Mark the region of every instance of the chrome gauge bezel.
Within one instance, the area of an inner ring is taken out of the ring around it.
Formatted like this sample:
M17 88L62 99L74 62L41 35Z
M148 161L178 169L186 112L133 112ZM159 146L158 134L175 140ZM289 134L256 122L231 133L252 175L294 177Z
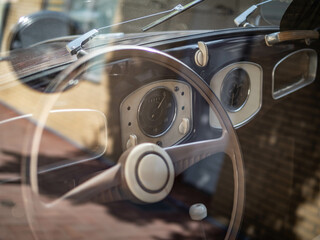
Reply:
M262 104L263 76L263 70L261 66L255 63L243 61L231 64L225 67L215 74L210 81L210 86L213 91L221 102L221 91L223 84L223 82L227 75L235 69L241 68L247 72L249 76L250 80L250 91L248 92L248 96L244 104L235 112L226 110L235 128L239 128L247 123L258 113L261 108ZM219 122L217 118L211 110L209 110L209 114L210 124L211 127L220 129L221 127Z
M121 127L122 147L124 150L133 145L134 145L146 142L154 143L164 147L170 146L180 142L190 134L193 122L192 109L192 90L190 85L183 81L172 79L167 79L154 82L146 85L134 91L123 100L120 106L120 117ZM141 104L150 91L160 88L164 88L171 92L175 100L175 104L176 106L174 118L166 130L160 134L154 136L146 133L140 128L138 118ZM187 125L188 127L182 131L180 130Z

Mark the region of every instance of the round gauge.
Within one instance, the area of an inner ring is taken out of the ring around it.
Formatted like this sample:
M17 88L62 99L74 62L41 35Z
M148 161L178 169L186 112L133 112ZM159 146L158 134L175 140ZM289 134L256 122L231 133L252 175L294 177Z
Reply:
M235 68L228 73L224 79L222 85L220 94L221 98L221 101L226 110L230 112L235 112L240 110L245 104L248 98L250 91L250 78L248 74L244 69L240 68Z
M140 103L138 111L138 120L139 126L142 132L151 137L156 137L163 134L170 128L174 121L176 113L176 101L174 95L169 89L162 87L151 89L146 95L145 95Z

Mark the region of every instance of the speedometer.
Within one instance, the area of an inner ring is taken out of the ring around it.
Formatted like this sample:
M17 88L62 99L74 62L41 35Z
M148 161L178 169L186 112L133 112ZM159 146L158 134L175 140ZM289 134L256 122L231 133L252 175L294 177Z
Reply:
M247 100L250 92L250 78L248 74L244 69L240 68L235 68L229 72L223 81L221 89L221 101L224 107L230 112L234 112L238 111L243 107Z
M141 143L148 142L156 144L163 147L171 146L177 143L190 134L192 127L192 94L191 87L184 82L173 79L167 79L156 81L146 85L134 91L123 100L120 106L121 129L122 137L122 146L124 150Z
M164 87L159 87L150 90L143 98L140 103L138 111L138 120L139 126L142 132L150 137L154 137L159 136L163 134L170 128L173 123L175 119L176 113L176 101L174 96L172 92L168 89Z

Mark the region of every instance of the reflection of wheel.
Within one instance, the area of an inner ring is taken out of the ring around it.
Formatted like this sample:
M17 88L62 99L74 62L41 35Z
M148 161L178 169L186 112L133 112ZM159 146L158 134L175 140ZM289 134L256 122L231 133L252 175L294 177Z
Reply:
M31 177L25 181L31 183L32 195L26 195L26 203L29 211L42 205L46 208L56 208L64 199L81 200L92 197L101 192L107 192L105 201L127 200L127 199L144 203L155 203L165 198L169 193L173 185L174 178L196 163L209 156L219 152L226 153L232 159L234 179L234 202L230 222L225 239L235 239L241 222L244 203L244 172L241 152L235 131L231 122L217 98L207 85L196 73L183 63L168 55L153 49L138 47L123 46L119 47L107 48L98 52L87 55L80 59L62 72L57 79L58 85L50 86L48 91L61 91L73 80L92 67L125 59L140 59L154 63L172 71L187 81L206 101L219 120L222 127L222 136L214 139L178 145L166 148L162 148L150 143L143 143L129 149L121 155L117 164L75 187L56 200L50 203L43 203L38 198L38 155L40 138L43 131L43 125L39 124L35 131L32 146L30 165L26 168L29 172L25 175ZM41 110L39 122L45 121L56 97L52 96L45 104L45 108Z
M12 30L11 34L9 38L9 45L6 50L12 50L16 49L25 48L37 43L55 38L72 35L78 34L82 32L77 23L64 13L60 12L50 11L40 11L30 15L22 17Z

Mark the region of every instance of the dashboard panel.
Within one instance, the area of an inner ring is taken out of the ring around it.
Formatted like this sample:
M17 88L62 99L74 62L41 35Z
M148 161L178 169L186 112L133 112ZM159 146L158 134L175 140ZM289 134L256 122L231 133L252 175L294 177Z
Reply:
M127 96L122 102L120 107L120 111L122 143L122 148L126 149L144 142L151 142L164 147L170 146L184 139L190 132L192 128L193 111L192 106L192 94L191 87L184 82L172 79L166 79L148 84L136 90Z

